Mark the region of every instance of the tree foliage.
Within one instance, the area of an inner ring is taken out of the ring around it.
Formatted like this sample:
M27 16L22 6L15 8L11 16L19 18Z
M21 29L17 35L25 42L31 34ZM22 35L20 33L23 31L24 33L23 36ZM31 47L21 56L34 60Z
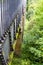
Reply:
M27 11L26 15L28 22L29 22L28 27L24 34L24 49L23 47L24 53L26 58L30 59L30 61L32 61L34 65L37 64L35 65L37 65L38 62L38 65L42 65L43 61L43 0L26 0L28 1L27 6ZM35 63L36 64L34 64L34 63Z

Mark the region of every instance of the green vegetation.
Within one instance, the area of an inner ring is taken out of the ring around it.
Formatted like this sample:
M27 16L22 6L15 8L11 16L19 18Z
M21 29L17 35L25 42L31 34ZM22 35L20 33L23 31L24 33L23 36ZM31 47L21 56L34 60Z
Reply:
M26 16L29 24L28 25L27 30L25 30L24 37L24 49L23 50L26 55L25 57L29 59L31 59L29 60L33 63L30 65L34 64L32 65L42 65L43 61L43 0L26 0L28 1L27 6L27 11ZM29 6L28 7L28 5L29 5Z
M12 60L12 65L43 65L43 0L27 0L27 4L26 13L26 20L25 25L24 29L25 27L24 32L24 36L23 40L22 49L21 57L20 58L14 57L13 62Z

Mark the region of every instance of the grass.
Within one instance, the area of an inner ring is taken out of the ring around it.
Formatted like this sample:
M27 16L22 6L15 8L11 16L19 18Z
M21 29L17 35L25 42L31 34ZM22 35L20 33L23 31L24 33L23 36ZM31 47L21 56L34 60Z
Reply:
M16 56L13 57L11 65L30 65L30 60L25 58L24 57L24 53L21 51L22 52L20 56L21 57L14 57ZM23 49L22 48L22 50L23 50Z
M11 65L30 65L30 61L25 59L14 57Z

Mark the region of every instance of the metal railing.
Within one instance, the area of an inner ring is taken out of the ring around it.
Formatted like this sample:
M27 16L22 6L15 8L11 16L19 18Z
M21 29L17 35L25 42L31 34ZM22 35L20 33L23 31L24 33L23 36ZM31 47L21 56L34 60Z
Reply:
M5 33L6 30L10 25L12 23L12 21L14 18L16 16L17 12L19 12L21 10L20 8L21 8L22 4L21 0L2 0L0 1L0 36L2 36ZM20 10L19 9L20 9Z
M12 22L10 26L5 33L5 34L2 35L4 36L0 38L0 57L2 65L6 65L9 60L9 56L11 51L13 50L13 46L12 46L14 42L15 39L16 41L16 33L20 32L18 30L20 22L20 20L18 20L18 15L17 15Z
M14 41L18 38L16 38L16 33L20 32L18 30L21 19L22 11L22 4L21 0L1 0L0 3L0 64L3 65L7 65L8 61L9 61L9 57L10 53L13 49L13 45Z

